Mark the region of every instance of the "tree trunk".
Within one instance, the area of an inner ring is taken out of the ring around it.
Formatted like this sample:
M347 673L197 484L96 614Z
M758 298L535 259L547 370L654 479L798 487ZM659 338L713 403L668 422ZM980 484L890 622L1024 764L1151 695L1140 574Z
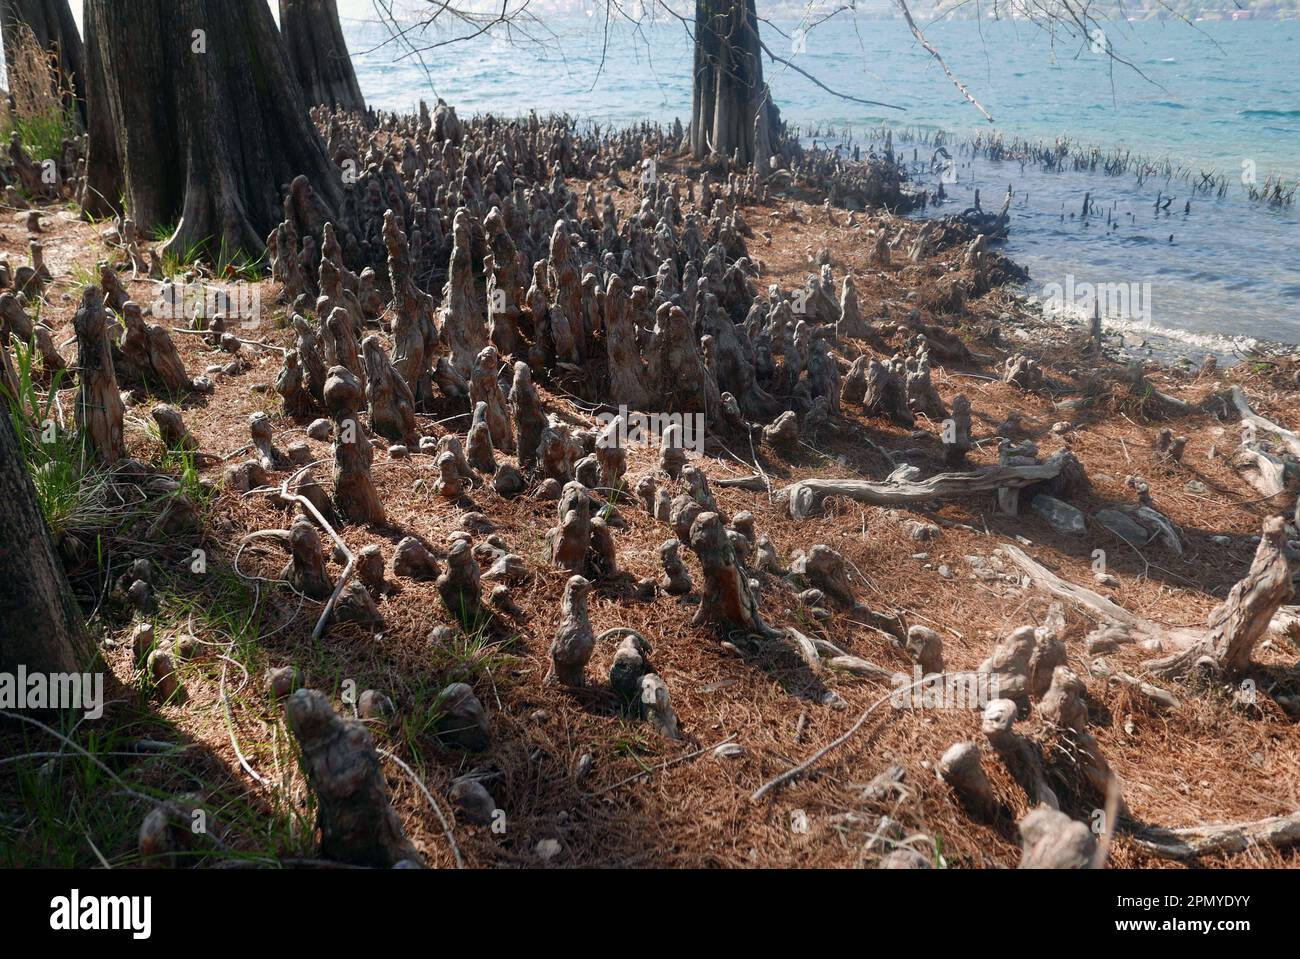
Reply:
M73 91L79 118L83 128L86 122L86 111L82 41L67 0L0 0L0 30L6 63L12 67L15 62L16 39L15 24L24 24L31 29L38 43L48 52L57 49L59 74L63 86Z
M99 35L102 29L101 4L87 3L83 9L83 28L85 35L85 81L84 90L86 105L89 149L86 161L86 179L79 199L84 217L96 219L122 215L122 170L112 112L108 97L107 76L100 55Z
M7 410L0 412L0 501L6 505L0 511L0 581L6 585L0 592L0 662L0 671L13 673L20 664L30 672L78 672L83 666L89 649L80 612L75 601L38 504L34 486L21 453L11 418Z
M692 121L689 129L692 155L703 161L712 152L729 159L737 155L741 164L753 163L764 169L773 149L773 140L780 122L763 79L760 42L754 0L696 0Z
M312 123L265 0L86 0L87 21L95 24L96 55L103 68L110 126L91 125L90 166L95 167L98 151L114 149L102 140L104 130L116 131L116 151L122 173L122 191L133 218L142 232L178 224L164 248L184 255L196 247L218 262L262 255L265 237L283 220L283 197L290 183L302 174L311 185L323 219L332 219L342 200L342 181Z
M337 111L364 113L365 105L343 35L336 0L279 0L280 29L292 69L297 78L309 106L323 104Z

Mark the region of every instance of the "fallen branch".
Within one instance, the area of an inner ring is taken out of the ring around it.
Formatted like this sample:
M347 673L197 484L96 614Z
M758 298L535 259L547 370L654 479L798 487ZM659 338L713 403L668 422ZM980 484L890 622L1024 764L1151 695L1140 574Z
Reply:
M655 766L649 767L631 776L619 781L596 792L591 795L599 796L658 771L661 771L679 763L687 761L732 742L737 737L733 734L714 744L666 761Z
M766 492L768 488L765 479L759 473L748 477L740 478L725 478L712 480L715 486L722 487L739 488L757 492Z
M393 753L385 749L376 747L377 753L393 761L401 768L424 795L439 821L452 852L456 868L460 869L465 868L459 847L456 841L450 824L428 788L410 766Z
M899 506L926 502L933 499L991 491L1001 488L1019 488L1056 478L1066 463L1067 453L1059 453L1040 464L992 467L970 472L945 472L920 481L902 480L873 481L838 479L806 479L781 489L777 494L777 500L786 503L790 516L795 519L804 519L820 514L825 499L832 497L846 497L860 503L877 506Z
M1286 465L1284 461L1250 445L1243 444L1232 454L1231 463L1234 470L1267 500L1287 492Z
M1031 558L1015 545L1004 543L1001 547L1003 553L1029 577L1032 586L1091 614L1094 618L1130 627L1136 632L1157 632L1161 629L1093 591L1062 579Z
M1293 456L1300 459L1300 435L1265 418L1254 412L1245 393L1240 386L1233 386L1231 393L1231 398L1234 405L1239 412L1243 423L1248 423L1261 430L1277 435L1284 443Z
M1166 708L1177 708L1181 702L1170 692L1158 686L1142 681L1128 673L1114 669L1103 659L1097 658L1090 665L1090 672L1095 676L1106 679L1108 683L1128 687L1146 698L1154 704Z
M1179 679L1195 667L1206 667L1220 676L1235 676L1248 668L1255 645L1264 638L1277 612L1292 596L1290 570L1285 548L1285 524L1281 516L1266 519L1260 543L1249 571L1231 590L1226 600L1211 612L1205 629L1168 628L1136 616L1093 592L1061 579L1008 543L1000 548L1028 574L1032 585L1079 608L1128 635L1132 640L1155 639L1180 651L1170 656L1145 664L1154 674L1169 679Z
M1287 816L1276 816L1248 822L1206 825L1175 829L1149 828L1133 836L1134 843L1140 848L1162 858L1185 861L1208 855L1240 853L1254 846L1281 848L1300 843L1300 811Z
M947 678L948 673L928 676L902 687L896 688L871 704L843 734L817 751L807 759L760 786L750 797L751 802L757 802L777 787L801 775L835 749L852 738L876 709L896 696L908 690L916 688L924 683L936 681L936 675L940 678Z

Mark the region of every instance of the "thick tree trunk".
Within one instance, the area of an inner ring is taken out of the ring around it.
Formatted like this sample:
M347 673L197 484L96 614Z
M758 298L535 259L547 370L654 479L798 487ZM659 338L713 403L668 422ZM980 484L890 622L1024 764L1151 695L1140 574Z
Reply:
M760 42L754 0L696 0L692 121L690 127L691 152L699 160L713 153L729 158L737 155L742 164L756 163L763 170L772 152L773 140L780 122L763 79Z
M324 104L337 111L360 113L365 112L365 105L341 28L336 0L279 0L280 29L293 71L297 78L309 106Z
M88 2L83 9L83 27L85 34L84 81L89 149L87 158L86 177L79 200L84 217L95 219L121 215L122 170L111 107L108 97L107 77L100 53L99 35L101 30L102 6Z
M31 29L38 43L49 52L57 48L59 73L63 86L73 91L80 121L84 128L86 121L86 90L84 84L83 45L67 0L0 0L0 30L6 63L11 66L15 61L16 38L15 26L22 23Z
M312 123L265 0L86 0L87 20L95 24L93 40L104 75L111 128L91 124L90 166L95 167L97 150L113 149L102 141L102 130L114 129L125 197L133 218L142 232L179 222L164 248L186 253L197 246L218 261L262 254L265 238L283 219L282 199L288 185L301 174L311 183L323 219L332 219L342 200L342 181Z
M0 413L0 501L6 505L0 511L0 581L6 585L0 592L0 672L14 672L20 664L30 672L77 672L83 667L89 648L82 619L37 502L35 488L24 462L10 415L6 409Z

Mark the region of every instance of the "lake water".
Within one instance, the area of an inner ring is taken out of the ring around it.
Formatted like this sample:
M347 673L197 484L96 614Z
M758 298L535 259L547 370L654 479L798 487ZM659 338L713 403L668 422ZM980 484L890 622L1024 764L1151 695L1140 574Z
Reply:
M956 139L980 132L1051 141L1058 137L1170 160L1178 167L1224 173L1230 182L1225 197L1193 195L1186 180L1050 171L1021 163L960 157L945 212L964 208L980 187L984 205L997 207L1009 183L1014 184L1013 225L1006 252L1031 271L1027 292L1039 295L1090 283L1130 292L1130 316L1108 315L1107 325L1132 329L1163 353L1217 353L1225 359L1251 339L1300 343L1300 207L1277 209L1246 199L1242 180L1251 171L1260 185L1273 173L1293 184L1300 173L1300 22L1118 23L1108 27L1108 43L1142 75L1072 41L1056 42L1024 22L952 21L926 26L927 35L994 118L992 126L964 101L900 21L838 19L800 36L795 21L762 26L767 45L840 92L899 105L903 111L863 105L830 95L781 63L765 63L766 77L785 118L809 134L832 128L866 142L868 131L887 123L901 130L944 131ZM563 112L604 123L689 118L691 45L676 21L611 28L602 68L603 19L568 16L533 29L539 42L486 37L429 50L422 63L372 22L344 21L364 95L377 108L405 110L438 94L463 113ZM1077 215L1087 193L1101 214L1085 222ZM1156 193L1176 197L1166 210L1155 210ZM910 159L911 149L899 136L898 151ZM931 151L921 146L918 155L927 167ZM1106 226L1107 210L1118 228Z

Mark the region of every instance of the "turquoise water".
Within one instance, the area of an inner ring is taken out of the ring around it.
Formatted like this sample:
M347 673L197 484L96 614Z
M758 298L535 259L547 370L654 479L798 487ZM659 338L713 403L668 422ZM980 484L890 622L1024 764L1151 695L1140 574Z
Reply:
M1164 347L1229 354L1233 342L1254 338L1300 343L1300 212L1247 202L1240 181L1249 161L1260 184L1271 173L1300 178L1300 22L1118 23L1108 29L1110 45L1142 75L1074 42L1057 41L1023 22L951 21L927 26L927 35L996 120L991 126L965 102L901 22L839 19L818 27L797 43L794 22L762 27L767 45L840 92L902 106L901 112L834 98L779 62L764 66L782 115L808 132L829 126L863 135L881 123L967 135L980 131L1052 141L1058 136L1171 160L1192 169L1224 172L1231 181L1225 198L1193 196L1184 181L1063 172L962 158L948 211L966 206L978 186L987 206L998 203L1009 182L1016 190L1009 254L1030 268L1032 294L1071 275L1079 282L1149 286L1149 312L1126 321ZM421 97L441 96L463 113L563 112L604 123L683 119L690 113L690 40L677 22L650 24L637 33L615 24L601 68L603 21L569 17L545 24L548 40L535 43L488 38L441 47L424 55L428 71L373 23L344 22L367 101L383 109L411 109ZM1069 219L1087 192L1101 211L1112 210L1120 229ZM1176 198L1167 212L1153 209L1157 191Z

